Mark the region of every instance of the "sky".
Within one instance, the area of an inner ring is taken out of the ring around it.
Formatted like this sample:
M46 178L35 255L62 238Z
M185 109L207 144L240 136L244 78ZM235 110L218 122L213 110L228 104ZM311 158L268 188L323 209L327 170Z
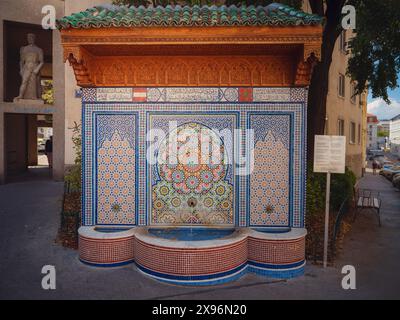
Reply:
M368 112L376 115L379 120L387 120L392 118L400 113L400 88L395 88L397 89L388 91L388 94L392 104L388 105L384 100L380 98L373 98L370 92L368 98L367 108ZM398 74L399 80L400 78L400 74Z

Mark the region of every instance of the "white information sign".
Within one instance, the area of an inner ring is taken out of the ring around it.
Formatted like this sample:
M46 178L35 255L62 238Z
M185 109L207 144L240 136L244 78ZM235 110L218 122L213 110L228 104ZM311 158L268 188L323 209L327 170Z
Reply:
M315 135L314 162L314 172L345 173L345 162L346 140L346 136L344 136Z
M326 191L325 216L324 245L324 250L323 265L325 269L327 267L328 253L329 227L329 213L330 189L331 173L345 173L345 159L346 141L346 137L344 136L315 135L314 156L314 172L327 172Z

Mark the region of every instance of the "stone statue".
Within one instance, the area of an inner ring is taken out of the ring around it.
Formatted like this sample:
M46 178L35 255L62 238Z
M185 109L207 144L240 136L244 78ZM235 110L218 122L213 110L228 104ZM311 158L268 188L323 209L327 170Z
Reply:
M40 75L40 71L43 66L44 62L43 57L43 50L35 45L35 35L30 32L27 36L28 45L21 47L20 52L20 74L22 78L22 82L19 91L19 95L13 100L18 102L19 100L24 99L37 100L41 100L41 90Z

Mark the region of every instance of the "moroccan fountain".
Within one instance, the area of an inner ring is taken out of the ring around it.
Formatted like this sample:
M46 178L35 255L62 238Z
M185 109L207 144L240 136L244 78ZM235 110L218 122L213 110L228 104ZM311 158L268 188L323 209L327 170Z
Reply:
M83 166L82 171L82 225L79 230L79 259L86 264L103 267L112 267L133 263L145 274L159 280L182 285L209 285L233 280L248 272L278 278L289 278L303 274L305 263L305 168L307 93L313 65L319 60L322 35L322 18L279 4L264 7L246 6L172 6L151 8L135 7L99 6L58 20L65 58L73 68L78 86L82 87ZM215 149L221 155L216 161L203 161L203 156L213 159ZM211 141L212 149L204 141Z

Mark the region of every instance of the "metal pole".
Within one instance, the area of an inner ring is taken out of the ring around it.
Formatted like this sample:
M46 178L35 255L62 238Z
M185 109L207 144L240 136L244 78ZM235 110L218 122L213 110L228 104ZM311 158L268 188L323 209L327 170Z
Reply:
M323 267L325 268L327 267L328 249L329 226L329 210L330 190L330 184L331 176L330 172L327 172L326 190L326 194L325 215L325 220L324 241L324 250L323 263Z

